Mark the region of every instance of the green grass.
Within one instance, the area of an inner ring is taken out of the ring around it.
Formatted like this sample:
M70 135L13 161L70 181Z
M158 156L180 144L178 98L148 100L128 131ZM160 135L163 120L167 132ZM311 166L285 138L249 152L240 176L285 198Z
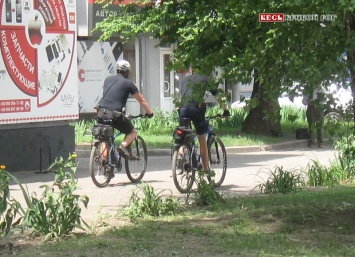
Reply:
M277 138L273 137L250 135L241 132L242 124L246 116L246 112L242 109L231 109L231 117L227 119L215 119L211 121L211 124L215 129L216 134L221 137L226 147L227 146L238 146L263 145L288 141L295 139L295 130L301 127L306 128L307 126L304 109L290 108L282 109L282 119L281 124L283 132L283 136ZM172 141L172 133L174 128L178 125L177 113L166 113L157 110L155 116L151 119L136 119L133 121L135 126L140 128L139 133L144 139L150 148L170 148ZM88 143L92 141L91 130L90 130L95 121L91 120L86 122L80 121L72 123L75 128L76 144L84 143ZM218 108L209 108L206 115L214 115L222 111Z
M23 245L21 249L16 252L18 256L153 256L355 256L354 216L355 210L354 186L340 186L335 188L306 190L297 193L247 196L241 196L230 198L225 203L196 208L188 208L178 215L155 218L143 218L133 224L118 215L106 220L106 224L112 226L107 228L101 233L96 235L78 234L74 237L54 244L50 243L39 245ZM13 240L13 247L16 251L16 241ZM3 254L9 253L2 248Z

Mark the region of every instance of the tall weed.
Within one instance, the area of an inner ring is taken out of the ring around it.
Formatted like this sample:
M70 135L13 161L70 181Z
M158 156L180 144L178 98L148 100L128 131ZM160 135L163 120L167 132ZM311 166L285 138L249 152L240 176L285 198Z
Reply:
M132 192L131 196L128 203L125 207L123 211L123 215L129 218L131 221L135 221L139 217L151 216L172 215L176 214L181 206L180 202L172 196L172 192L169 190L157 190L153 188L151 184L145 183L139 183L136 187Z
M72 122L71 125L74 126L75 136L75 144L79 144L85 142L90 142L92 137L91 130L91 129L96 122L93 118L91 121L80 120L76 122Z
M306 113L306 108L287 106L283 106L280 111L281 117L282 122L295 123L305 123L307 122Z
M45 240L49 240L53 238L57 239L69 234L76 228L85 230L81 224L82 222L87 225L81 218L81 209L80 205L82 202L86 208L89 200L87 196L80 196L73 193L77 189L76 180L74 176L78 164L75 154L71 154L66 161L61 157L56 158L55 162L49 167L49 170L55 173L55 182L51 185L42 185L41 188L44 188L44 192L39 199L36 194L31 195L15 177L11 177L19 184L23 194L27 205L27 209L21 207L20 210L24 217L22 224L24 229L28 228L33 229L36 234L45 236Z
M334 146L337 152L336 157L337 162L339 167L342 171L343 175L342 179L345 180L352 180L354 179L355 171L355 135L353 134L349 134L348 136L344 136L340 138L341 139L335 141Z
M305 183L304 178L300 172L296 170L286 170L282 167L275 167L275 170L268 169L262 172L267 174L268 178L261 183L256 186L253 190L257 188L259 189L261 193L269 194L274 193L288 193L292 192L301 191L304 187ZM261 177L260 173L258 177Z
M197 185L197 189L194 191L190 191L186 196L186 202L188 202L188 198L189 200L191 193L194 197L194 203L199 206L204 206L211 205L217 203L223 203L226 201L225 200L221 194L217 191L216 190L212 180L210 180L206 179L206 175L203 170L199 170L197 173L198 177L194 180ZM214 172L212 170L210 176L214 176Z
M4 238L11 233L13 227L17 225L21 221L21 217L15 221L17 214L18 214L19 206L18 202L10 200L9 179L10 177L8 172L6 170L6 165L0 165L0 240Z
M340 184L340 179L341 181L342 174L341 170L337 169L336 166L327 167L320 164L318 161L312 160L312 162L307 165L306 172L308 179L307 183L308 185L313 187L324 186L336 186Z

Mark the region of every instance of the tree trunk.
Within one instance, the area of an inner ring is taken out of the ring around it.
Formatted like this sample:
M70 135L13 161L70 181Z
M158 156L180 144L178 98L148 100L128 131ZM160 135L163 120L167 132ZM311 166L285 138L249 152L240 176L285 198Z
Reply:
M350 56L349 60L350 66L349 70L350 72L350 76L351 80L350 83L352 95L352 104L353 120L354 124L355 122L355 72L353 68L355 64L355 51L351 51L349 55Z
M251 100L255 99L260 103L250 111L247 116L243 123L242 128L242 132L249 134L261 135L277 137L282 136L280 108L278 101L278 97L274 94L268 91L265 86L267 84L260 84L255 71L254 85Z
M353 118L353 122L355 122L355 69L354 71L355 63L355 49L350 49L347 53L349 72L350 70L350 79L351 79L350 83L352 94L353 100L352 104ZM348 38L350 39L351 37L351 33L353 33L355 29L355 14L354 12L350 12L348 16L345 20L345 32Z

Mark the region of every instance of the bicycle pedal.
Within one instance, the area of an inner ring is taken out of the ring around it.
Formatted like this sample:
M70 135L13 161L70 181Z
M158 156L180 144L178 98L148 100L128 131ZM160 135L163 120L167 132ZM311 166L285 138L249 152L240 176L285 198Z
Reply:
M115 177L113 170L109 172L107 171L103 174L109 179L111 179Z

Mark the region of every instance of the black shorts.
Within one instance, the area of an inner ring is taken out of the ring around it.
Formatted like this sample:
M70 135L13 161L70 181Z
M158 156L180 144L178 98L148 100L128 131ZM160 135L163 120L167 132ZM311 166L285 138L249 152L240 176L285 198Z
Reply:
M184 118L190 118L193 123L197 134L199 135L207 133L208 127L208 125L205 118L205 108L193 107L181 107L179 113L179 120L180 126L187 126L186 121L184 121Z
M134 128L134 127L131 121L124 116L118 118L110 119L108 119L105 115L101 118L97 118L98 123L103 124L112 124L113 127L121 132L125 134L128 134L132 132Z

